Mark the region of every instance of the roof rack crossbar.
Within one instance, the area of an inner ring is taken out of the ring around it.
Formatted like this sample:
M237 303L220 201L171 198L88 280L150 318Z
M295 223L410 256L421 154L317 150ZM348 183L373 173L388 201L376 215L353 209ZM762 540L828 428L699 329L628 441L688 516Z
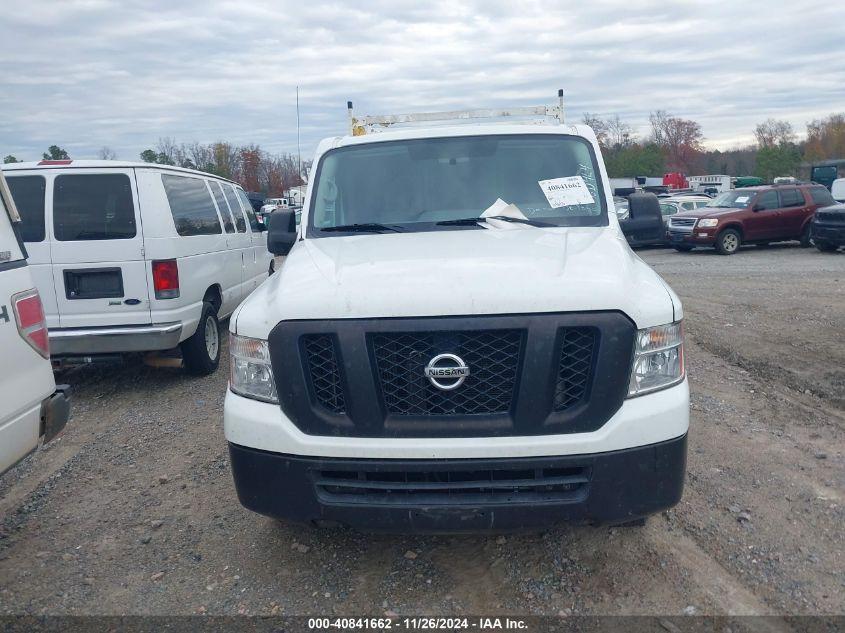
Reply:
M549 117L554 119L559 123L564 123L563 90L558 90L559 104L552 106L531 106L500 109L480 109L386 115L368 115L357 119L354 115L352 102L348 100L347 105L351 135L358 136L377 131L380 128L385 128L399 124L435 122L444 121L464 121L477 119L531 117Z

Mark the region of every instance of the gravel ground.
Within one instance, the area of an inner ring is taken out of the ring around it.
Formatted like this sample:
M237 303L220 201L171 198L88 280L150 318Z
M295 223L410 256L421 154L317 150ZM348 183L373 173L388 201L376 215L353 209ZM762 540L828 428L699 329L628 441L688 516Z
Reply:
M679 506L651 519L644 528L563 527L536 534L499 536L374 536L345 531L319 531L282 524L247 512L238 505L231 481L221 417L227 366L211 377L193 380L177 370L148 368L137 362L107 367L83 367L59 377L74 385L73 417L65 435L0 478L0 614L380 614L384 613L643 614L840 614L845 612L843 525L845 386L845 253L831 255L785 246L747 249L732 257L654 249L640 252L685 300L692 406L687 487Z

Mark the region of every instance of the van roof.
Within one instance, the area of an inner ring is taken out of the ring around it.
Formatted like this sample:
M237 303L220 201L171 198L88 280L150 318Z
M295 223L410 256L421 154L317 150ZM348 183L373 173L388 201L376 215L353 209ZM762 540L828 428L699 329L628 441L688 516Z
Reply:
M443 125L420 127L413 126L403 127L399 125L385 130L357 136L347 135L323 139L318 149L318 153L341 147L398 140L471 136L543 134L550 134L580 136L592 142L596 139L593 130L586 125L556 124L539 124L488 123L484 124Z
M136 161L110 160L48 160L12 163L0 165L3 171L27 170L53 170L119 168L136 168L157 169L195 175L217 179L240 186L239 184L226 178L202 171L174 166Z

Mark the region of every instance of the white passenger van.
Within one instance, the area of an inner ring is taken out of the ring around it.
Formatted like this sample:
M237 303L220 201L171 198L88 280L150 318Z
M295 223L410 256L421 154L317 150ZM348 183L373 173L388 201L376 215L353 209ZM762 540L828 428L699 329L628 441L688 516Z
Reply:
M3 356L3 366L0 370L0 473L4 472L39 446L40 442L51 441L65 426L69 416L68 386L56 387L49 357L49 345L45 319L39 295L26 262L26 250L19 238L20 219L3 177L0 172L0 347Z
M319 145L299 227L291 210L277 210L271 218L268 239L271 251L288 257L278 272L243 303L230 320L231 379L223 411L236 490L243 506L266 515L306 523L401 531L466 531L536 528L564 520L633 524L680 501L684 479L690 395L684 369L681 301L662 279L629 248L613 210L612 195L596 137L590 127L561 123L562 106L526 110L556 115L547 125L495 123L414 127L413 122L446 117L435 113L352 120L353 135L325 140ZM631 198L633 214L655 199L642 194ZM525 109L510 109L495 116L521 115Z
M92 361L104 355L165 350L180 346L187 371L207 375L218 367L220 349L218 321L226 316L273 271L273 260L266 247L266 236L242 188L233 182L198 171L145 163L64 160L3 165L7 181L24 221L22 231L33 275L45 306L53 357Z

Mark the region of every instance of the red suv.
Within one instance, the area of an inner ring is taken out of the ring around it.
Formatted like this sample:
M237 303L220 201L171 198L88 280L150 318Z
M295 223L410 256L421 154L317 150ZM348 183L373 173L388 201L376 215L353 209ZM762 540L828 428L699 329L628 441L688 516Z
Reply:
M762 245L778 241L799 239L802 247L811 246L811 223L817 208L835 203L829 191L824 186L808 184L752 187L731 190L720 194L708 204L695 210L678 213L670 217L667 229L667 238L670 244L679 251L688 251L698 246L714 246L720 254L727 255L735 253L744 242Z

